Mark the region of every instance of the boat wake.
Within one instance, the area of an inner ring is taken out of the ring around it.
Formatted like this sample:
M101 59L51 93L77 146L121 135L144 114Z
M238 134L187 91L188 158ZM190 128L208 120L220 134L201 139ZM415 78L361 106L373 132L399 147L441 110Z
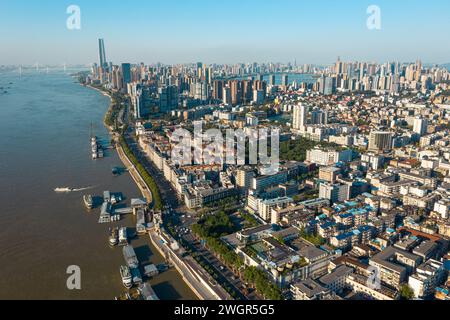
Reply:
M60 188L56 188L53 190L57 193L64 193L79 192L87 190L94 188L94 187L90 186L92 187L80 188L76 189L74 188L64 187Z

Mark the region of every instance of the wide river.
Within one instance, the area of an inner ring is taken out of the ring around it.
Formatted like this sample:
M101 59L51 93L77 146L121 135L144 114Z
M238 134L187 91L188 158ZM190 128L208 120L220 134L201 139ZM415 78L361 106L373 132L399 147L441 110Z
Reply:
M108 151L105 159L93 161L90 156L90 134L92 122L95 135L100 137L104 144L108 144L110 139L102 121L109 104L109 98L94 90L80 86L73 78L62 72L40 72L27 70L21 77L17 72L0 72L0 299L112 299L124 292L118 268L124 263L121 249L108 247L108 230L112 225L98 225L99 209L88 212L81 201L84 193L102 195L104 190L123 193L128 204L131 198L142 196L129 174L114 178L110 169L122 165L115 151ZM151 283L160 299L194 299L195 297L175 270L171 270L153 279ZM162 258L151 245L146 236L132 242L142 265L164 262ZM67 290L67 268L72 265L79 266L81 270L81 290ZM75 189L90 188L83 191L67 193L55 193L54 188L67 187ZM131 227L135 224L131 216L114 225Z

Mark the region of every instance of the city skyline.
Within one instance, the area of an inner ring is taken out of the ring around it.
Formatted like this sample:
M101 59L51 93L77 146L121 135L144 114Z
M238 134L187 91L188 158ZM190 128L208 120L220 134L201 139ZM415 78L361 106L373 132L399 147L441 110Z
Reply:
M69 30L66 26L68 1L25 4L21 1L2 1L0 12L7 13L0 21L0 30L15 30L2 35L3 43L0 49L0 65L41 63L46 64L88 64L97 60L96 53L90 49L98 38L105 38L109 61L129 61L151 63L161 62L168 64L201 61L206 63L275 62L330 64L340 55L343 60L386 61L414 61L420 58L425 63L442 64L450 62L450 45L442 40L438 31L450 27L444 15L449 4L431 0L426 5L414 0L408 7L386 1L351 1L344 3L325 1L314 3L291 1L272 3L261 3L251 0L244 3L228 2L228 6L220 6L210 1L196 1L196 6L180 2L170 5L160 1L145 2L135 1L133 6L115 3L106 7L79 0L75 5L79 6L81 14L81 30ZM368 18L367 9L372 4L379 6L381 13L381 30L368 30L366 23ZM441 8L431 15L425 16L421 13L431 7Z

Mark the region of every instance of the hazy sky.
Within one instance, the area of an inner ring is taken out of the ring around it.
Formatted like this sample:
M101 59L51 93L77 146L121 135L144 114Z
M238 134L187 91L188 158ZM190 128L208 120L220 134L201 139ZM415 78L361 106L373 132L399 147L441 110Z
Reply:
M105 38L107 59L115 62L180 63L201 61L208 63L261 62L272 61L323 64L333 62L339 55L344 60L389 61L412 61L419 58L428 63L450 63L450 0L308 0L88 0L0 0L0 64L32 64L89 63L98 61L98 37ZM366 26L368 5L377 4L381 9L381 31L371 31ZM70 30L66 29L67 7L73 4L81 8L81 30Z

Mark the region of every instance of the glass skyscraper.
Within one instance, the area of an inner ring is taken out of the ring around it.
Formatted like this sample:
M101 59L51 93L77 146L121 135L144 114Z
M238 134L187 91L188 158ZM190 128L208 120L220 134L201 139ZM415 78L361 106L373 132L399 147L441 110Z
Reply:
M105 50L104 41L103 39L99 39L99 52L100 66L105 69L109 67L108 66L106 59L106 55Z
M125 86L130 83L131 83L131 65L128 63L123 63L122 66L122 73L124 85Z

